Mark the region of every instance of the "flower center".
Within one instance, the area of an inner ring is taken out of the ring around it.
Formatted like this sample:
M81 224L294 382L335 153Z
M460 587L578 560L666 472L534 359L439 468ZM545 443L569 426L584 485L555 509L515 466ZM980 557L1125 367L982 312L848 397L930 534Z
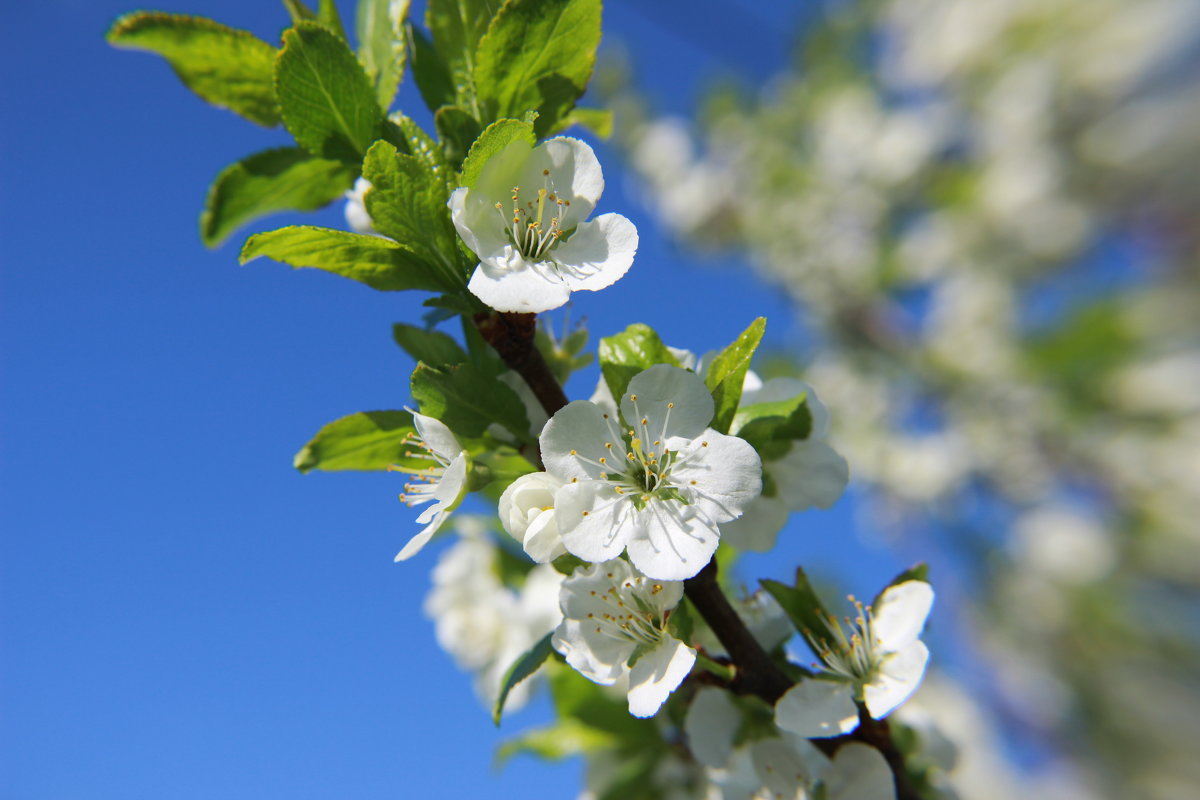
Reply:
M664 589L659 582L647 587L644 575L624 580L619 587L615 585L595 595L608 607L606 611L587 613L587 620L596 625L596 632L615 638L653 646L662 639L665 616L654 609L640 594L647 592L657 593ZM608 578L614 578L614 573L608 573Z
M669 450L665 443L671 413L675 406L673 402L668 402L656 434L650 428L651 421L639 408L637 395L631 393L630 398L634 408L636 419L623 435L606 412L603 416L611 433L611 440L604 443L607 450L613 452L619 441L625 453L619 464L601 464L607 469L613 469L616 474L602 473L601 477L614 485L618 494L628 495L638 510L643 510L652 499L665 500L676 500L686 505L689 501L671 481L672 470L682 461L678 452Z
M817 655L829 670L859 684L867 683L874 679L883 661L883 654L873 630L873 622L870 610L851 596L851 600L857 611L855 618L846 618L841 622L831 615L827 619L827 627L834 639L832 646L826 645L819 649Z
M387 471L401 472L413 478L404 485L404 490L399 497L402 502L411 507L433 500L433 494L449 463L428 446L416 433L410 431L403 440L403 445L413 445L422 451L409 450L404 453L405 458L432 462L427 466L419 467L390 464Z
M550 183L550 171L543 169L543 186L536 190L536 196L527 195L523 200L521 187L513 186L511 196L511 214L505 214L503 203L495 202L495 208L503 221L507 236L514 247L529 261L540 261L564 233L560 224L571 202L557 196Z

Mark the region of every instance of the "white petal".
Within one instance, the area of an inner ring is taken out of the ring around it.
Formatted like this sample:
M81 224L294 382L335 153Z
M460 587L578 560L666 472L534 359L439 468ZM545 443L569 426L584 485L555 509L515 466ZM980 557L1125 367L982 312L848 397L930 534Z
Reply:
M872 631L876 640L885 651L900 650L916 640L924 626L934 600L934 593L929 583L919 580L910 580L890 587L884 591L872 609Z
M536 199L536 191L549 183L550 190L563 200L569 200L570 206L564 207L561 225L563 229L569 229L588 218L603 192L604 180L600 164L591 146L575 138L559 136L545 141L534 149L515 184L521 187L522 193L530 192L530 199Z
M617 434L615 421L605 419L601 408L587 401L573 401L555 413L543 429L539 440L541 455L547 471L563 479L595 479L605 470L605 466L597 466L602 458L607 460L623 458L624 444ZM621 469L619 462L614 471ZM612 444L613 448L607 448L605 444Z
M429 508L435 512L422 530L410 539L393 560L397 562L407 560L420 552L449 516L451 511L444 509L439 509L436 505Z
M609 213L579 225L569 239L555 247L551 254L565 282L570 289L596 291L610 286L623 276L632 265L639 243L638 233L633 223L619 214Z
M537 562L545 563L564 553L554 516L554 493L564 482L545 471L521 476L508 486L499 499L498 514L505 530L522 544L526 552Z
M601 562L616 558L624 550L629 537L633 534L634 521L631 516L635 512L628 499L617 494L609 484L598 481L581 481L564 485L555 495L555 518L566 550L587 562Z
M413 417L414 426L422 441L435 453L440 456L446 461L453 459L462 449L461 445L451 430L442 422L434 418L421 414L406 407Z
M630 686L628 696L629 710L632 715L639 717L653 716L669 696L690 672L694 664L696 655L694 650L670 636L665 636L658 646L641 657L633 667L630 674Z
M794 512L813 507L828 509L840 498L849 480L849 470L845 459L823 441L811 439L793 443L787 454L780 460L770 462L768 468L777 485L779 495Z
M671 471L670 480L691 502L714 522L726 522L739 516L752 500L760 496L762 485L762 469L760 457L755 449L744 440L707 429L679 451L675 467Z
M791 512L778 497L764 497L760 495L752 500L745 508L741 517L720 524L722 541L740 549L758 552L766 552L774 547L778 533L785 525Z
M626 546L630 560L646 576L660 580L681 581L694 576L709 562L719 543L719 529L677 501L650 500L642 511L638 511L629 503L636 527Z
M512 141L501 151L490 158L481 170L471 191L480 207L489 209L495 215L494 203L502 201L506 214L511 210L511 190L514 185L518 185L529 161L536 149L524 139L517 139ZM541 187L540 180L536 185L528 188L536 194L536 189Z
M858 710L854 702L852 688L846 683L809 679L803 679L788 690L777 702L775 708L775 722L781 729L795 733L807 738L820 738L836 736L853 731L859 724Z
M729 761L733 751L734 741L743 716L726 691L706 686L697 692L687 712L684 727L690 751L698 761L710 767L723 768Z
M770 798L784 798L788 800L807 800L809 796L807 790L808 785L813 779L809 765L790 743L778 738L756 741L751 747L751 754L757 774L764 787L770 791Z
M620 408L625 419L637 428L641 419L646 418L651 439L666 439L674 437L693 439L705 431L714 413L713 399L702 379L693 372L668 365L661 364L650 367L632 378L625 395L620 400ZM674 406L668 410L668 403Z
M878 719L883 718L904 702L918 687L923 677L929 658L929 651L921 641L915 639L900 651L885 656L876 679L864 686L865 704L872 717Z
M593 682L603 685L611 685L627 672L625 665L634 648L633 643L606 636L594 636L589 639L584 632L585 624L578 620L564 619L553 634L551 643L555 650L563 655L569 665Z
M444 508L448 511L456 507L466 494L468 473L470 461L470 455L465 450L459 452L446 468L436 485L433 493L434 505L429 508L418 518L418 522L426 522L431 509L438 508Z
M601 376L598 381L596 388L588 401L598 406L602 412L607 413L614 419L617 417L618 411L615 400L606 380Z
M468 290L486 304L499 311L525 313L538 313L560 307L569 299L570 289L553 275L548 278L544 267L526 262L508 245L505 256L495 261L483 260L476 268L468 284ZM552 270L554 265L548 261L548 265ZM502 260L507 263L497 265Z
M556 524L556 517L554 511L550 510L542 513L529 525L523 543L523 549L534 561L540 564L546 564L565 554L566 550Z
M832 768L826 781L827 800L895 800L895 785L891 770L882 754L875 748L859 742L851 742L839 747L833 759Z

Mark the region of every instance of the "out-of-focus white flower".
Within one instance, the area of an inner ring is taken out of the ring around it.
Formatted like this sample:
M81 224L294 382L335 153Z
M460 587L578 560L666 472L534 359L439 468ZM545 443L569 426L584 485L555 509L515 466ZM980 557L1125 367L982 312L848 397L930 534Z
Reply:
M417 435L408 437L407 441L422 449L425 453L408 453L408 457L424 459L431 462L430 466L418 470L392 464L388 470L404 472L412 476L412 481L405 485L405 490L400 496L401 501L412 507L433 501L417 518L417 522L426 525L397 554L395 561L406 560L417 554L428 542L466 495L471 458L447 426L438 420L408 409L412 415Z
M526 474L518 478L504 491L499 500L498 512L505 530L521 543L526 553L538 563L546 563L566 553L556 521L554 507L554 496L556 491L564 485L562 480L546 472Z
M548 472L565 483L554 496L555 517L567 551L589 562L612 560L626 550L632 563L647 576L661 580L683 580L697 574L716 550L720 533L718 525L736 517L761 490L761 465L756 451L746 441L708 429L714 408L711 395L699 376L679 368L658 364L634 376L619 406L624 428L611 413L588 401L574 401L551 417L540 437L541 453Z
M488 306L506 312L543 312L565 304L572 291L604 289L624 275L632 263L639 242L635 226L623 216L611 212L585 222L603 192L604 180L598 160L588 144L569 137L554 137L534 147L523 141L514 141L487 162L473 188L459 187L448 200L454 225L467 246L481 259L467 288Z
M911 580L889 587L870 611L859 604L854 630L849 637L834 619L828 629L837 641L817 653L826 671L820 677L802 680L786 692L776 704L775 719L781 729L806 737L830 737L853 731L859 724L858 702L862 702L871 716L877 719L884 717L906 700L920 684L929 656L928 649L918 638L933 603L933 589L925 581Z
M756 796L779 800L805 800L819 791L823 800L896 800L892 772L882 754L876 749L863 743L853 742L841 746L830 760L806 740L797 736L758 741L749 748L764 793Z
M563 583L560 598L563 621L555 631L552 641L554 648L566 658L566 663L597 684L610 685L627 674L629 679L628 701L630 713L639 717L652 716L689 673L695 661L695 651L666 631L668 617L683 595L683 582L653 580L639 573L626 560L615 560L579 568Z
M1065 584L1083 584L1093 582L1106 576L1117 563L1114 544L1096 519L1065 506L1045 506L1032 510L1018 519L1015 528L1015 545L1024 565L1045 576Z
M346 203L344 211L347 223L353 231L358 233L378 236L372 220L366 208L364 199L366 192L372 188L371 182L359 176L352 189L345 193Z
M735 739L742 721L742 715L726 690L708 687L699 690L692 701L685 718L684 728L690 751L697 760L710 767L723 768L727 765L733 752Z

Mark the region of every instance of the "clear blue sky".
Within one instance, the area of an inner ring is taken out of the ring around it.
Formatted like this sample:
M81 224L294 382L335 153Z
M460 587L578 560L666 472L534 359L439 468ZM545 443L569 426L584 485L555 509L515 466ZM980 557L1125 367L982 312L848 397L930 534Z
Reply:
M489 765L499 735L548 719L544 704L512 717L498 734L460 673L438 648L420 609L437 549L400 566L391 557L415 529L393 476L355 473L299 475L289 466L293 454L322 423L352 411L403 406L412 363L390 342L390 323L418 317L420 296L377 293L340 278L261 261L237 267L238 237L215 252L202 248L196 222L208 183L228 162L288 139L201 103L155 56L111 50L102 39L110 20L135 7L119 0L40 0L6 7L0 204L0 753L0 797L23 800L575 796L579 767L518 760L497 776ZM649 321L669 342L701 351L725 344L758 313L771 317L770 341L782 346L796 333L779 295L733 270L698 270L666 242L633 196L615 160L608 156L605 207L636 219L644 244L631 274L609 291L580 298L573 310L601 336L635 321ZM785 55L791 4L666 1L648 18L629 0L609 0L606 39L626 41L647 89L675 110L686 111L701 81L733 64L760 78ZM169 0L161 9L206 15L274 41L287 16L274 0ZM804 524L823 536L798 538L787 559L830 552L829 536L847 530L850 503ZM683 36L668 36L658 24L674 15L688 22ZM339 208L305 220L341 224ZM285 215L259 224L261 230L298 221ZM420 104L405 90L399 106L414 112Z

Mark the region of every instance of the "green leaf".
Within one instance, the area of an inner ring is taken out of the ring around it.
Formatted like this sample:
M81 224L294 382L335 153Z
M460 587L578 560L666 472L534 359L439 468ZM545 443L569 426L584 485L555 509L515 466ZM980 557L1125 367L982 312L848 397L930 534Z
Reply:
M358 56L368 76L375 85L377 104L385 112L391 107L404 73L407 53L407 35L405 27L411 0L359 0L356 22L357 26Z
M588 130L596 136L602 139L609 139L613 133L614 125L614 112L610 109L582 108L577 106L561 120L558 130L564 130L574 125L578 125Z
M405 456L412 447L407 438L415 433L411 415L405 411L390 410L365 412L348 415L325 425L317 433L294 457L294 468L305 473L317 468L325 471L356 470L381 471L394 464L409 464L419 468L428 464Z
M598 353L602 374L618 404L631 379L640 372L656 364L680 365L677 359L666 347L653 329L644 324L634 323L622 333L600 339Z
M801 394L787 400L757 403L744 406L737 410L731 428L737 435L755 447L765 462L782 458L789 450L793 441L807 439L811 432L812 418L806 402L806 394Z
M505 674L493 710L493 722L499 726L504 706L510 692L519 683L534 674L554 651L551 644L552 632L546 635L516 661L512 665Z
M547 677L555 709L560 719L572 718L595 730L615 735L626 748L635 749L641 746L661 744L661 737L652 718L641 719L629 715L625 699L615 699L603 689L569 667L552 670Z
M205 18L159 12L135 12L120 17L108 31L107 40L116 47L149 51L163 56L186 86L211 104L233 111L255 123L268 127L279 125L280 117L273 80L275 48L245 31L234 29Z
M370 80L344 40L325 27L311 22L303 22L283 34L284 47L276 61L275 86L285 124L300 145L317 156L357 163L370 146L381 134L383 114L377 102Z
M551 761L558 760L587 752L610 748L620 741L612 734L597 730L570 718L563 718L554 724L530 730L502 743L496 752L495 761L499 767L516 755L527 754Z
M525 142L531 150L536 143L532 124L512 119L502 119L491 124L483 131L470 147L469 151L463 163L461 183L468 188L473 187L487 162L514 142Z
M422 163L436 176L446 184L448 193L454 188L455 178L436 140L431 137L411 119L397 111L389 117L389 122L397 128L408 153Z
M422 413L437 418L462 437L473 438L481 436L491 423L498 423L522 440L529 438L529 424L523 403L512 389L494 377L468 363L439 369L420 362L412 375L411 388L413 398L419 403Z
M336 0L319 0L318 4L317 21L336 34L343 40L346 40L346 33L336 4Z
M694 635L695 621L690 601L685 597L670 613L668 620L668 632L677 639L685 644L691 644Z
M766 591L772 595L788 615L796 629L807 639L814 650L824 649L819 645L833 647L834 640L827 621L830 617L802 569L797 568L794 588L770 579L761 579L760 583Z
M426 24L430 31L434 45L445 61L453 86L461 87L458 100L473 100L470 86L471 74L479 41L487 30L490 23L503 4L502 0L429 0L426 11Z
M453 106L445 106L438 109L434 116L435 126L448 162L457 168L463 161L472 145L482 133L482 127L474 117L459 107Z
M243 264L257 257L266 256L297 268L308 267L322 269L365 284L377 290L394 291L417 289L436 291L444 289L437 274L430 271L424 262L404 246L379 237L311 226L293 226L251 236L242 249L240 259Z
M585 90L590 79L601 34L601 0L508 0L488 28L486 35L480 40L473 74L476 93L487 118L520 118L528 111L538 111L536 127L539 138L555 130Z
M413 75L421 95L430 111L446 106L453 105L456 99L455 85L445 61L422 31L410 23L406 27Z
M728 433L741 398L743 383L752 358L763 336L766 322L765 318L759 317L728 346L717 355L708 367L705 382L713 396L715 409L711 427L721 433Z
M414 156L399 153L393 145L380 140L370 148L363 162L362 176L372 183L372 189L365 194L365 204L377 230L403 244L413 252L418 253L431 268L443 276L442 287L450 291L465 286L466 276L457 264L457 238L446 206L448 195L446 184L426 163Z
M294 24L303 21L316 21L317 17L316 13L300 0L283 0L283 3L289 14Z
M300 148L280 148L257 153L227 167L217 177L210 188L200 222L201 238L208 247L216 247L241 225L264 215L285 210L311 211L324 206L337 199L352 186L358 170L342 162L316 158Z
M929 569L927 563L921 562L901 572L892 579L873 599L871 605L873 609L878 603L884 591L893 586L909 581L915 580L929 583L928 573Z
M393 337L397 344L415 360L437 367L460 364L467 361L467 354L452 337L439 331L429 330L403 323L395 323L393 327Z

